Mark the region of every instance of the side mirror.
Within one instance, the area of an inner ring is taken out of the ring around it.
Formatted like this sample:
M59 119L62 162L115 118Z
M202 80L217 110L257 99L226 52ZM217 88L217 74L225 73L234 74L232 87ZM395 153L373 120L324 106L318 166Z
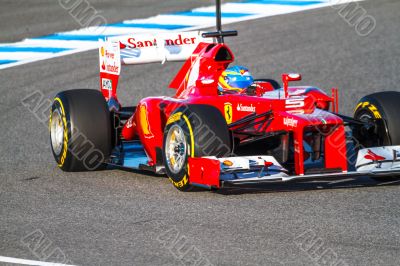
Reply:
M198 93L201 95L207 96L216 95L218 94L218 90L217 88L218 84L214 79L210 78L203 78L205 79L200 79L196 80L196 84L197 92Z
M300 81L302 79L301 75L297 73L292 73L288 74L284 73L286 74L282 74L282 79L284 82L287 81L289 82L294 81Z
M291 73L289 74L286 73L282 74L282 79L284 90L284 97L286 98L288 95L288 88L289 82L296 81L300 81L302 78L300 74L296 73Z

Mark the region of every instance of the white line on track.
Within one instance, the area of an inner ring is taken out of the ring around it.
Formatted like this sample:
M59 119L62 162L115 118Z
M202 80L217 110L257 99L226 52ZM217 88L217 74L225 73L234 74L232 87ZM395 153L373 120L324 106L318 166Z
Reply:
M17 264L27 265L46 266L73 266L75 265L70 265L58 263L45 262L39 261L30 260L22 259L17 258L0 256L0 262L3 262Z
M72 50L46 53L42 51L34 52L12 51L10 52L6 51L0 52L0 69L3 69L24 64L81 52L96 49L99 44L91 40L79 40L79 36L96 36L96 30L103 30L103 34L108 35L115 35L136 34L146 32L187 31L214 27L215 22L215 18L208 14L192 16L184 13L163 14L147 18L126 20L119 24L126 24L126 27L111 25L102 26L99 28L84 28L67 32L56 33L61 36L64 35L77 38L77 39L66 40L50 39L45 36L29 39L14 43L0 43L0 47L4 46L8 46L16 48L26 47L53 48L67 48ZM226 3L221 6L223 14L227 14L237 12L243 12L248 15L236 17L222 16L222 24L229 24L266 17L285 14L319 8L352 2L357 2L363 0L322 0L314 2L310 0L302 0L305 2L309 1L309 4L299 5L296 0L289 1L283 0L282 2L276 0L276 4L262 1L231 3ZM168 29L166 28L154 29L146 27L147 24L171 25L172 22L177 25L188 26L180 29ZM214 12L216 6L210 6L192 9L192 12Z

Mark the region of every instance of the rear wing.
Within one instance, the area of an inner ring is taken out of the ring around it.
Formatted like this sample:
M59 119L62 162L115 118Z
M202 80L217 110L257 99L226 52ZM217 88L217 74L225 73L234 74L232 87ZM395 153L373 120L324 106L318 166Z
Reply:
M100 77L100 87L105 99L116 98L116 92L118 80L121 69L121 64L130 65L150 63L164 63L168 61L184 61L188 59L200 42L205 42L210 43L214 42L214 38L206 38L202 37L202 32L198 31L192 32L181 32L183 33L171 32L161 33L156 35L150 34L130 35L107 38L106 41L100 40L99 53Z

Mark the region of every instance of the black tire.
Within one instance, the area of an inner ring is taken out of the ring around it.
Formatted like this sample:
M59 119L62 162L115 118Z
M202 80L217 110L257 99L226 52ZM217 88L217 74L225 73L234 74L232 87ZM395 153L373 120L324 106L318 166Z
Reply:
M370 143L377 145L400 145L400 119L399 115L400 92L394 91L386 91L384 92L380 92L368 95L360 99L355 109L354 118L375 123L376 128L375 133L380 139L373 140L377 143ZM367 142L365 146L370 146Z
M371 94L364 97L358 102L354 112L354 118L368 123L373 126L366 130L361 131L357 137L361 145L365 147L383 146L400 145L400 118L399 114L400 92L394 91L385 91ZM373 179L380 181L387 180L391 180L399 177L374 177Z
M111 126L110 113L105 100L100 91L86 89L77 89L58 93L54 99L51 110L49 124L51 148L55 159L58 165L62 170L70 172L79 171L97 170L103 168L103 162L106 161L111 153Z
M276 80L272 79L256 79L254 80L255 84L257 82L267 82L271 84L271 86L275 89L273 90L277 90L281 88L281 86Z
M231 137L225 120L219 110L214 107L206 105L190 105L181 107L174 111L169 118L165 126L163 144L163 150L162 154L166 173L173 185L178 189L182 191L188 191L192 189L192 185L189 182L189 175L187 166L189 157L214 156L220 157L227 156L231 153ZM171 144L172 138L179 138L183 141L176 141L181 143ZM171 154L180 153L181 159L177 160ZM175 151L168 150L173 145ZM176 137L171 137L174 132L176 133Z

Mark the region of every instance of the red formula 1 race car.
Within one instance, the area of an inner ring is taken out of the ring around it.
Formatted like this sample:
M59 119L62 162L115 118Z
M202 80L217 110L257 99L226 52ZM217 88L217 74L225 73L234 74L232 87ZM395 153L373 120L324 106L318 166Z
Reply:
M51 112L50 123L51 146L55 158L60 168L65 171L93 170L110 166L140 170L145 170L167 175L175 187L184 191L196 186L211 188L244 184L325 178L368 176L375 178L391 177L400 174L400 129L400 119L397 115L397 106L400 101L400 92L381 92L365 96L356 104L354 117L348 117L337 113L338 107L337 90L333 89L330 96L314 86L289 86L289 83L302 79L299 74L282 74L283 87L273 80L254 80L250 86L242 90L230 91L220 90L219 82L221 75L234 60L234 54L223 41L223 37L235 35L234 31L221 31L217 16L217 32L211 33L188 32L182 33L166 33L155 36L149 35L140 35L111 38L100 44L100 91L80 89L61 92L55 97ZM137 106L121 107L117 95L117 85L122 65L187 60L169 86L177 91L174 97L148 97L140 100Z

